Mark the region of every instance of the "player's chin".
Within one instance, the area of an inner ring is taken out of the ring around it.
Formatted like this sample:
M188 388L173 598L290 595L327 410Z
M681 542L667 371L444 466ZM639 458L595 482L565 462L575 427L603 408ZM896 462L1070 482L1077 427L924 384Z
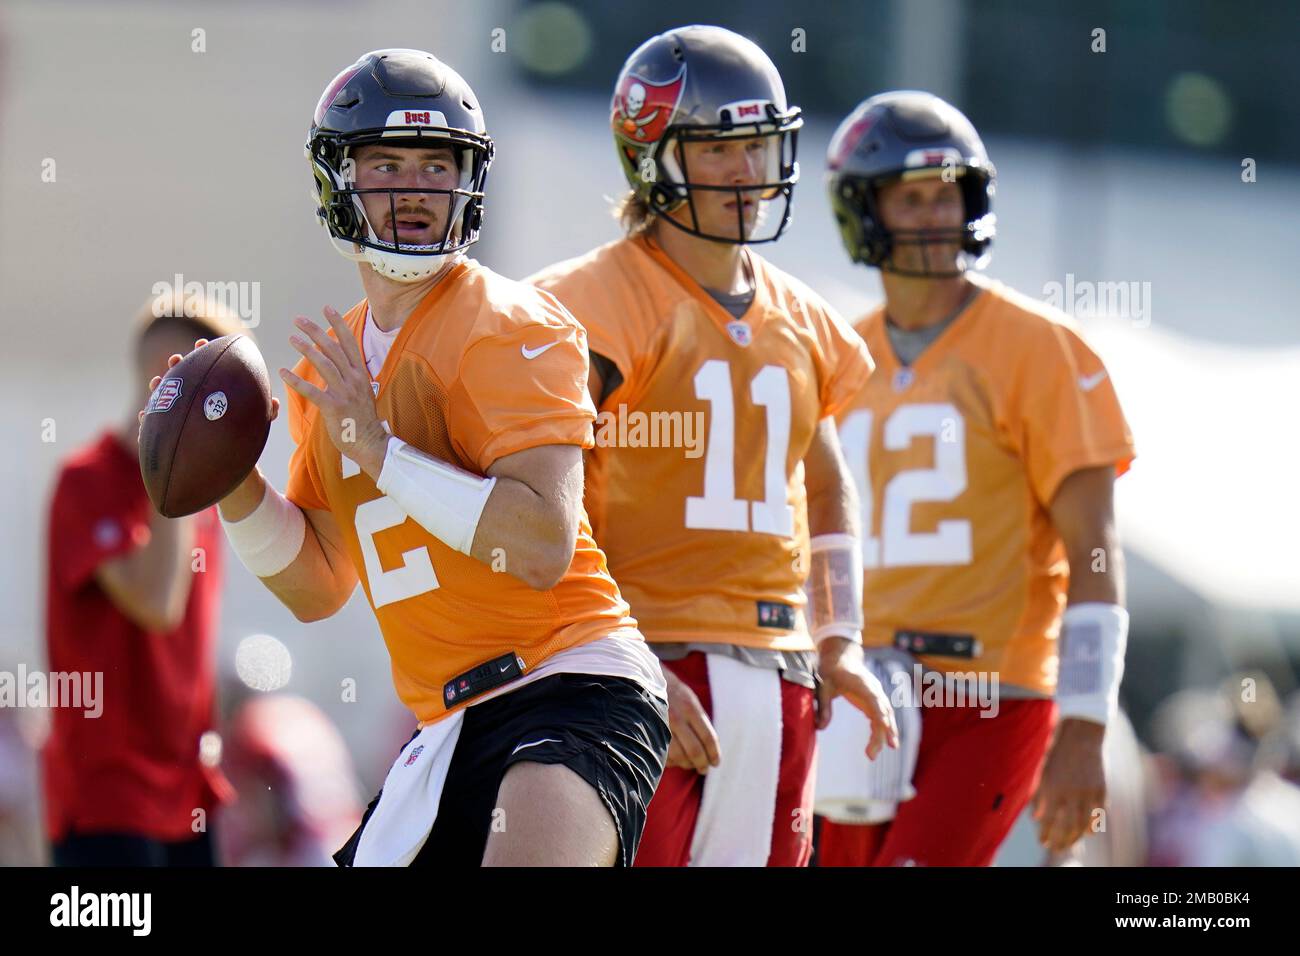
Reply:
M740 242L747 241L753 237L757 224L757 213L750 215L747 210L738 224L735 207L723 211L718 218L713 229L709 230L712 234L724 237L731 240Z

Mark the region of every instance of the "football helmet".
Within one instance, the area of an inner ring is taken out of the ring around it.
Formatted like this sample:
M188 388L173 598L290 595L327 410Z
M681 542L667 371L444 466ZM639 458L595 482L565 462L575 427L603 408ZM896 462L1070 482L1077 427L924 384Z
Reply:
M690 224L662 215L673 226L706 239L737 244L773 241L781 235L790 219L792 192L799 176L796 158L797 133L803 123L798 107L788 107L782 79L769 57L752 41L721 27L696 25L671 30L644 42L626 61L618 77L611 105L611 126L620 162L631 190L655 214L667 214L686 206L690 213ZM767 146L763 183L741 186L692 183L684 152L676 147L683 142L714 142L734 137L763 139ZM693 195L698 191L733 191L736 198L738 227L735 236L714 235L701 230ZM760 216L755 233L768 223L768 235L747 234L742 205L746 193L758 193ZM766 216L768 201L782 200L780 216Z
M995 217L991 210L997 173L975 128L959 110L930 92L896 91L874 96L860 104L838 127L829 145L827 183L832 207L846 249L852 260L898 274L931 277L951 277L984 265L995 233ZM933 175L951 175L960 186L964 207L964 226L960 229L887 230L881 222L877 203L879 187L891 181ZM894 253L901 244L915 244L922 250L922 269L905 271L894 263ZM957 243L960 249L955 270L951 262L932 269L927 256L929 246Z
M477 241L482 224L485 179L494 154L494 144L486 132L482 111L471 88L455 71L427 52L407 49L385 49L367 53L329 82L316 107L306 149L313 172L317 212L338 252L355 261L368 261L378 273L398 281L415 282L437 273L449 258ZM459 181L456 189L355 188L354 148L383 140L396 146L449 147L458 161ZM417 245L380 237L367 216L360 196L367 193L386 193L394 221L399 193L446 194L448 215L442 237L437 243Z

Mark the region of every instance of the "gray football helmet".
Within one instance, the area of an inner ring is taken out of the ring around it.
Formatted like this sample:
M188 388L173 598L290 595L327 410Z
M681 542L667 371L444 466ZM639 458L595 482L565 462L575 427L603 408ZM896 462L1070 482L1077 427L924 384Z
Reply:
M997 173L975 128L959 110L930 92L896 91L874 96L860 104L840 125L829 143L827 183L833 210L845 248L854 261L900 274L939 277L959 275L967 269L983 267L996 230L996 220L991 208ZM966 219L961 230L887 230L880 219L877 201L879 187L894 180L926 175L951 175L961 189ZM929 246L957 242L961 249L958 266L932 269L924 256ZM920 246L924 265L920 271L898 269L892 258L897 246L907 243Z
M690 210L690 224L663 215L670 224L694 235L720 242L747 243L774 241L789 223L793 188L799 178L796 157L797 133L803 123L798 107L788 107L782 79L770 58L754 42L721 27L694 25L670 30L645 42L627 59L619 75L611 103L611 126L619 159L630 187L653 212L664 215L685 206ZM747 186L707 185L692 182L683 151L676 148L682 142L711 142L734 137L770 139L763 182ZM733 191L736 195L738 228L735 236L714 235L701 230L692 194L703 191ZM781 214L760 217L759 223L771 226L766 235L747 234L741 206L745 193L756 193L761 203L781 199Z
M417 281L438 272L447 258L478 240L483 218L484 184L495 151L474 93L464 79L430 53L406 49L387 49L369 52L335 77L323 92L315 111L306 150L313 172L318 216L328 229L333 247L347 258L369 262L379 273L399 281ZM399 146L450 147L459 162L459 185L451 190L415 189L357 189L354 184L349 154L355 147L383 141ZM366 193L386 193L395 219L398 193L447 194L448 218L441 241L426 246L381 239L367 218L360 196Z

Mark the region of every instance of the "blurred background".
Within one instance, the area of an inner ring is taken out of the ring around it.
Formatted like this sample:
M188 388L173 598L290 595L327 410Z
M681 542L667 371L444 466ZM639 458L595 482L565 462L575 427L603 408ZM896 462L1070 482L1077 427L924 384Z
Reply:
M366 50L398 45L428 49L454 66L476 90L499 150L489 179L485 236L474 257L515 278L618 236L608 203L623 187L608 133L608 100L619 65L645 37L685 22L715 22L755 39L773 58L808 122L798 142L802 176L787 236L761 251L855 318L881 298L876 276L843 256L822 189L826 142L839 119L865 96L888 88L925 88L959 105L982 133L998 171L998 235L989 274L1073 313L1109 366L1139 445L1139 459L1116 487L1133 622L1123 696L1132 731L1112 733L1115 822L1086 862L1271 862L1241 834L1295 797L1273 781L1300 778L1300 514L1295 489L1300 471L1300 272L1292 262L1300 223L1300 133L1291 96L1300 85L1300 12L1287 0L1076 4L1065 0L890 0L843 2L660 0L653 4L443 0L222 2L7 0L0 4L0 284L5 346L0 350L0 414L7 450L0 458L0 670L43 668L44 530L52 477L60 460L126 414L132 398L128 323L158 281L231 282L256 291L255 334L271 368L291 364L290 317L350 306L362 297L356 270L333 253L314 217L304 145L312 110L327 81ZM414 723L394 698L386 653L363 594L329 621L303 626L229 556L221 632L223 734L231 741L296 726L351 783L318 796L323 833L370 798ZM0 863L42 859L34 751L43 734L40 712L0 709ZM290 449L286 428L276 424L261 467L282 488ZM1026 827L1006 843L1001 863L1042 863ZM273 739L239 772L279 779Z

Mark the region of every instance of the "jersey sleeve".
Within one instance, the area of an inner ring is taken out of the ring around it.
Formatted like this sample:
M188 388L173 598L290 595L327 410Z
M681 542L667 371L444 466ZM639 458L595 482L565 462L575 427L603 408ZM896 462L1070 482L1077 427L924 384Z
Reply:
M864 341L852 326L830 306L821 303L806 306L820 353L818 364L821 371L819 390L822 417L834 416L849 405L865 385L876 365Z
M497 459L537 446L561 444L592 448L595 410L587 390L588 368L587 340L583 328L548 295L551 307L544 322L530 321L476 341L466 350L448 400L449 432L459 454L485 473Z
M615 302L612 295L602 295L589 289L575 276L565 276L556 282L540 281L538 287L554 295L562 305L583 327L590 352L602 356L614 365L621 376L620 387L632 380L636 361L635 341L638 337L631 334L628 318L628 310Z
M328 506L316 456L312 453L310 437L314 408L309 402L292 389L288 389L286 402L290 434L295 446L290 459L285 497L303 509L327 510ZM310 363L304 357L294 366L293 373L317 385L322 384Z
M1133 439L1113 384L1101 360L1074 329L1053 321L1036 340L1027 361L1029 370L1019 394L1021 450L1033 490L1040 503L1049 505L1064 479L1079 469L1112 465L1122 475L1135 455Z
M90 580L102 562L126 555L151 541L151 531L145 516L122 510L120 496L105 495L98 476L89 471L64 471L59 479L51 502L49 518L51 562L55 584L66 592L76 591Z

